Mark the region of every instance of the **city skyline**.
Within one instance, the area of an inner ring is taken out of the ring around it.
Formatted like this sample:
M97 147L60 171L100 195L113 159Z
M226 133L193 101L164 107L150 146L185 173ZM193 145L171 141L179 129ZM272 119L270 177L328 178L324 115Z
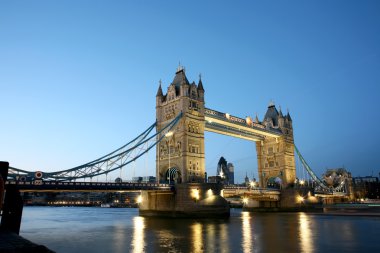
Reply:
M328 168L344 167L355 176L378 175L380 163L376 145L380 140L380 136L373 127L380 123L379 77L380 61L380 18L378 14L380 3L375 1L295 2L288 4L277 2L232 3L228 2L206 3L199 1L178 5L174 2L137 4L116 1L111 4L99 1L71 1L61 2L40 1L27 3L1 2L0 8L0 87L3 95L0 104L2 116L0 159L19 169L50 171L68 169L95 159L121 146L145 130L155 119L155 97L160 80L165 94L179 63L185 67L188 80L197 82L201 73L204 88L206 107L240 117L257 116L262 121L268 105L272 101L285 112L289 109L293 122L295 143L318 177ZM242 183L246 174L258 176L255 143L210 133L205 133L206 170L209 175L214 175L219 158L223 156L235 166L235 181ZM124 171L128 177L155 175L155 152L150 152L148 156Z

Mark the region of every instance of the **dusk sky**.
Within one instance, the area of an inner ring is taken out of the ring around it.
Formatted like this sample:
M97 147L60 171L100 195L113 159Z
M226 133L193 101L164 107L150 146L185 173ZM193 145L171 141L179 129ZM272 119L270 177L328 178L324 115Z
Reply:
M0 1L0 113L1 117L0 138L0 160L9 161L11 166L30 171L52 171L68 169L99 157L121 146L139 134L155 121L155 98L160 78L165 92L173 78L179 62L185 67L189 81L197 81L201 72L205 93L206 107L241 117L257 115L262 119L271 100L285 112L288 108L293 120L295 144L319 177L328 168L344 167L355 176L377 175L380 171L380 55L380 1L336 0L330 1L94 1ZM246 173L257 178L257 165L255 145L251 142L206 132L206 171L213 176L220 156L224 156L228 162L234 163L236 172L235 181L242 182ZM134 175L155 175L155 152L151 152L137 163L124 169L123 178L130 178Z

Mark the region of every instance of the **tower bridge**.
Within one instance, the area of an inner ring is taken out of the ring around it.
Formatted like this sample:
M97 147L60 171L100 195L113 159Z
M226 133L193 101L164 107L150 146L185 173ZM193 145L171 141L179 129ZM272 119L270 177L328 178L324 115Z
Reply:
M169 180L179 182L204 182L205 166L205 144L204 132L208 131L256 142L256 145L260 187L265 187L276 178L280 179L282 185L286 187L294 182L296 178L292 121L289 113L285 115L276 109L275 104L270 104L262 122L256 117L253 121L249 116L245 119L211 109L205 107L205 91L200 77L198 84L194 82L190 83L187 78L183 67L178 67L173 80L168 87L165 95L160 82L156 97L157 132L179 113L184 114L174 129L164 142L159 143L156 157L157 163L157 178L161 181Z
M207 131L255 142L258 167L259 188L255 190L226 188L225 194L243 195L253 200L261 201L280 202L288 199L287 194L284 190L291 189L297 181L295 155L299 158L303 167L316 185L321 194L325 196L342 190L345 184L340 185L334 189L325 185L313 172L294 144L293 129L293 121L288 111L285 115L272 102L268 107L264 117L260 122L257 116L253 119L249 117L243 118L205 107L205 90L200 76L198 83L188 81L184 68L180 66L176 71L173 81L169 84L164 94L160 80L156 98L156 121L138 136L128 143L106 155L87 163L70 169L53 172L29 171L10 167L8 178L8 184L18 185L23 191L32 190L95 190L109 189L118 190L141 190L145 201L140 207L141 212L149 215L153 212L178 215L193 213L201 214L217 212L224 215L228 212L226 206L226 201L220 196L223 186L214 184L207 184L205 176L205 139L204 132ZM97 177L101 175L107 175L113 171L120 170L120 174L124 167L140 158L153 148L156 148L156 184L151 185L113 184L100 184L80 182L76 183L71 181ZM173 191L173 194L159 194L159 191ZM278 189L271 189L274 185ZM280 205L289 205L285 202Z

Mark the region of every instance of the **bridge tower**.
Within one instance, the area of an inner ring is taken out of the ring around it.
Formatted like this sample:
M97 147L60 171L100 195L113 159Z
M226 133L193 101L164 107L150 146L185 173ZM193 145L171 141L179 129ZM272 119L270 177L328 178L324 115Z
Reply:
M265 137L264 140L256 142L256 146L260 187L265 188L269 186L281 185L286 188L288 186L294 183L296 178L296 171L294 155L294 143L292 121L289 112L284 116L281 109L278 111L273 103L270 103L262 123L268 129L275 129L281 133L281 137Z
M198 182L205 182L205 160L204 137L205 124L204 107L204 89L200 76L198 86L195 82L189 83L183 67L179 66L176 71L174 79L168 88L166 94L162 93L161 80L156 97L156 108L157 132L181 112L184 114L179 122L171 132L164 137L157 147L156 152L156 174L158 182L175 182L179 183Z

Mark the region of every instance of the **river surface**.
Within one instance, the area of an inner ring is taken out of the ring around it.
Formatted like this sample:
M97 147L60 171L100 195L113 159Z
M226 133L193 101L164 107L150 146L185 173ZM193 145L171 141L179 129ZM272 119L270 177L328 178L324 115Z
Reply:
M68 207L24 207L20 235L38 244L42 244L59 253L88 252L94 253L123 252L380 252L380 217L334 216L318 214L296 213L255 213L243 212L239 209L232 209L230 218L226 220L214 219L184 219L144 218L138 216L138 209L126 208Z

